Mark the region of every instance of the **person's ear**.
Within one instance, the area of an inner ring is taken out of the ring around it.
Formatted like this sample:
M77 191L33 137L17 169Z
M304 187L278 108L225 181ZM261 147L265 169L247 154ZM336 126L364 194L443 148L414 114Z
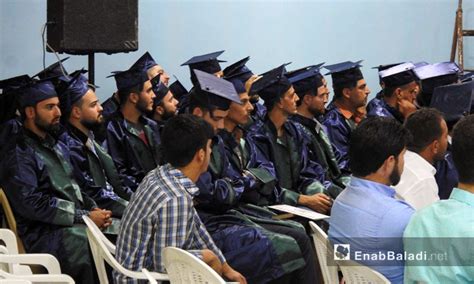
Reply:
M164 113L164 108L161 106L157 106L156 110L155 108L155 112L157 112L161 117Z
M73 106L71 110L71 116L76 119L80 119L81 117L81 113L82 113L80 109L81 108L79 108L75 106Z
M35 117L35 111L33 106L29 106L25 108L25 113L26 117L30 119Z
M396 96L397 99L400 100L402 99L402 89L400 88L396 88L394 92Z
M201 108L197 107L195 107L192 112L192 114L198 117L201 117L201 119L204 115L204 113Z
M309 95L305 95L303 98L303 103L307 105L311 105L311 104L313 97L314 96Z
M392 172L396 164L396 161L395 156L391 155L385 160L381 168L382 170L383 175L386 176L390 175Z
M433 154L437 154L440 150L440 144L438 139L437 139L433 141L430 146L431 150Z
M344 97L348 100L350 99L351 95L351 89L349 88L343 88L342 93L343 97Z
M138 102L139 98L139 94L135 93L130 93L129 98L128 96L128 100L134 104L136 104Z

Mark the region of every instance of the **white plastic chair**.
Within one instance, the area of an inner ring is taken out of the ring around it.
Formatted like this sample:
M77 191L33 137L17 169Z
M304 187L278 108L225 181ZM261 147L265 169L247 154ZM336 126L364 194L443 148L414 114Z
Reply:
M142 272L131 271L125 268L114 258L113 253L115 253L115 246L109 242L109 245L106 245L105 236L91 219L84 215L83 219L88 228L86 230L90 246L96 267L99 279L101 284L107 284L109 283L106 272L105 263L106 262L116 271L128 277L136 279L147 279L151 276L153 279L161 281L169 280L168 275L154 272L149 272L148 275ZM114 252L110 251L113 245Z
M312 221L309 222L312 232L312 236L316 251L317 256L322 274L324 282L327 284L339 283L338 269L337 265L332 266L328 266L327 260L328 258L328 253L332 253L333 250L332 247L328 247L328 243L329 243L327 235L321 228Z
M25 281L29 281L35 283L60 283L75 284L74 280L69 276L65 274L45 274L23 275L17 275L13 274L0 270L0 277L7 281L4 283L17 283L15 281L21 280Z
M0 284L32 284L32 282L28 280L16 279L0 279Z
M149 271L147 269L143 268L142 271L146 276L147 277L150 284L157 284L157 282L153 277Z
M8 229L0 229L0 239L6 246L0 245L0 254L18 254L18 247L16 235L15 236L14 232ZM14 274L29 275L33 274L31 268L27 265L14 264L10 264L2 263L0 265L0 269Z
M208 265L198 258L187 251L174 247L167 247L163 249L163 259L165 267L170 278L170 282L173 284L199 284L203 283L210 284L222 284L226 283L224 279Z
M338 261L337 262L341 270L346 284L364 284L368 283L373 284L390 284L391 282L384 276L380 273L374 270L369 267L356 262L348 260Z

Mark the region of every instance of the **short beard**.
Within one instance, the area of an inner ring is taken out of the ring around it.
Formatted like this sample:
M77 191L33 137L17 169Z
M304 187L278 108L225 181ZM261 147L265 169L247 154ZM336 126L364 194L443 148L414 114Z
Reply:
M43 120L37 116L36 115L34 122L37 128L55 137L59 136L59 135L61 132L61 126L59 122L55 123L48 123Z
M95 120L81 119L80 123L89 130L94 132L100 129L104 123L102 115L101 115Z
M136 107L141 113L142 114L146 114L150 112L149 108L148 110L148 105L145 100L143 100L140 98L137 103L136 106Z
M165 109L164 113L161 116L162 120L165 121L175 116L176 116L176 112L172 112Z
M389 182L390 180L391 185L395 186L399 183L401 178L401 174L399 173L398 166L398 159L396 162L393 170L389 177Z
M308 111L315 117L318 117L324 114L324 109L323 112L320 111L316 108L314 108L308 107Z

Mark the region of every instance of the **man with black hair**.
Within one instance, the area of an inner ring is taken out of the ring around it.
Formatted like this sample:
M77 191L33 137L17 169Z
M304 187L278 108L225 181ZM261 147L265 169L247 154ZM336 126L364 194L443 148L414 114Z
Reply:
M399 183L395 186L396 196L411 205L414 209L418 210L431 204L439 199L438 192L438 187L434 176L437 170L433 166L436 161L443 160L448 146L448 128L441 112L432 108L422 108L409 116L405 123L405 127L411 134L413 139L407 146L408 149L404 155L404 169Z
M370 91L360 69L360 61L356 62L347 61L338 64L323 66L331 72L326 74L331 74L334 93L333 101L329 104L323 122L327 129L327 132L332 144L337 148L341 155L341 157L338 161L340 168L347 171L350 171L348 164L348 151L349 141L351 133L356 126L354 118L357 108L366 105L368 96Z
M349 174L342 172L336 160L341 157L339 151L333 147L326 133L326 129L318 120L325 112L325 104L328 102L329 92L326 81L319 71L322 64L319 65L311 66L296 70L286 74L293 86L299 98L297 102L297 114L290 116L290 120L296 123L296 125L309 141L309 148L312 154L312 159L320 164L326 173L327 179L338 185L342 190L349 181Z
M70 153L71 160L73 167L74 176L82 190L92 198L101 207L112 211L112 216L120 218L127 205L132 192L129 188L123 186L112 159L104 148L94 141L93 130L98 129L103 123L102 109L95 92L88 84L85 76L79 72L71 78L64 78L67 87L59 93L59 97L62 115L66 131L60 138L62 142L66 144Z
M405 230L404 237L405 250L409 253L417 253L421 252L434 253L444 252L445 258L408 260L405 267L405 283L409 284L420 283L472 283L474 279L474 268L472 264L474 227L474 114L462 119L454 128L452 139L452 151L454 163L459 174L459 184L452 192L448 200L438 201L414 214Z
M145 175L159 164L160 158L159 146L160 142L158 127L156 123L144 115L152 110L154 97L153 86L149 79L145 69L129 69L129 70L113 74L117 83L118 93L120 97L120 109L116 111L107 123L106 142L108 151L112 158L123 182L129 188L134 191Z
M414 210L406 202L395 199L395 190L389 186L398 184L403 171L404 155L411 134L402 125L392 118L374 117L365 119L352 133L349 148L349 160L353 175L349 184L346 188L337 198L332 207L329 232L328 233L330 241L334 244L349 244L351 252L350 259L359 262L372 268L383 274L392 283L403 283L403 260L379 260L358 258L354 252L373 255L374 254L387 256L388 252L403 253L403 243L401 238L404 230Z
M161 129L163 127L165 122L169 119L177 114L177 110L178 100L176 100L170 88L161 82L154 82L154 86L153 91L155 93L155 97L153 100L153 107L151 112L149 112L148 117L156 122Z
M168 86L169 80L170 78L163 68L163 67L156 63L151 55L147 50L129 69L145 69L150 80L160 74L160 79L162 83L166 86ZM120 100L119 95L117 91L109 98L102 104L104 111L104 118L107 120L114 113L119 109L120 105Z
M226 257L229 263L243 274L251 283L288 283L294 279L301 283L305 281L311 281L315 278L314 267L310 264L305 265L300 248L292 236L299 236L301 240L306 241L306 249L310 248L310 243L299 224L290 225L285 234L266 229L262 223L272 223L277 224L281 222L271 220L272 213L254 206L245 210L241 210L240 202L256 196L258 200L252 200L257 204L267 204L276 198L274 176L270 165L261 166L258 174L256 169L236 167L231 163L232 155L228 155L227 147L224 143L224 137L217 135L213 138L211 158L208 171L202 174L197 183L199 190L199 195L196 199L196 207L200 216L217 245ZM211 74L195 70L198 85L194 87L190 95L189 111L194 115L201 117L213 126L215 134L224 128L225 119L229 113L231 103L240 107L240 112L245 113L244 107L233 84L223 79L218 78ZM240 83L239 93L245 93L244 86ZM266 189L263 181L258 179L257 175L267 181ZM258 189L261 193L265 192L265 196L259 196ZM232 115L236 118L235 107ZM290 231L296 226L295 232ZM255 152L250 155L259 155ZM246 158L242 156L241 162ZM265 216L260 216L257 211ZM255 259L260 260L256 264Z
M111 211L99 208L94 201L88 195L84 194L74 178L68 150L65 144L57 140L61 114L57 94L52 83L46 80L31 83L21 90L20 103L20 111L24 122L20 133L5 146L6 152L0 164L1 168L0 184L5 191L11 205L16 218L18 232L28 253L50 253L58 259L61 266L61 271L73 277L77 283L98 283L95 275L82 216L87 214L99 228L104 229L111 225Z
M178 247L189 251L200 258L218 273L229 280L241 283L246 283L245 277L230 267L220 250L216 246L206 229L193 206L193 199L200 192L195 183L201 174L207 170L211 153L211 140L214 134L210 125L203 120L191 115L180 115L169 120L162 132L162 143L165 165L159 167L148 173L132 197L123 217L117 242L116 258L125 268L135 271L140 271L144 268L153 271L166 272L163 261L162 249L166 247ZM114 271L114 278L117 283L138 283L138 279L132 279Z
M416 111L415 101L418 94L418 84L416 80L417 79L413 71L415 65L411 63L402 63L404 64L397 65L379 72L379 76L383 83L384 87L382 96L377 104L373 106L367 114L367 116L374 116L391 117L396 119L401 123L403 123L407 116L415 111Z
M249 134L268 160L272 162L275 167L279 185L281 189L280 203L305 206L321 213L327 213L332 205L331 196L337 196L341 189L326 179L324 169L318 164L310 159L308 148L308 142L294 123L288 119L290 115L296 114L296 103L298 98L293 87L284 74L284 64L268 72L253 84L251 92L258 93L264 100L267 112L264 120L257 123L255 128ZM266 137L265 140L259 137Z

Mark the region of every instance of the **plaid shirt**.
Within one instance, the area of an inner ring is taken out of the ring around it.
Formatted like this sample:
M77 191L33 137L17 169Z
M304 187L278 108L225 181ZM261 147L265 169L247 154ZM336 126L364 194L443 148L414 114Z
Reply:
M145 268L151 271L165 272L162 256L162 249L169 246L178 247L187 250L202 259L201 250L207 248L213 251L221 261L225 263L225 258L214 243L195 210L193 206L193 196L198 193L198 189L193 182L180 171L167 164L149 172L132 196L129 204L122 218L118 237L115 257L122 266L133 271L140 271ZM139 283L138 280L128 278L114 271L115 283Z

